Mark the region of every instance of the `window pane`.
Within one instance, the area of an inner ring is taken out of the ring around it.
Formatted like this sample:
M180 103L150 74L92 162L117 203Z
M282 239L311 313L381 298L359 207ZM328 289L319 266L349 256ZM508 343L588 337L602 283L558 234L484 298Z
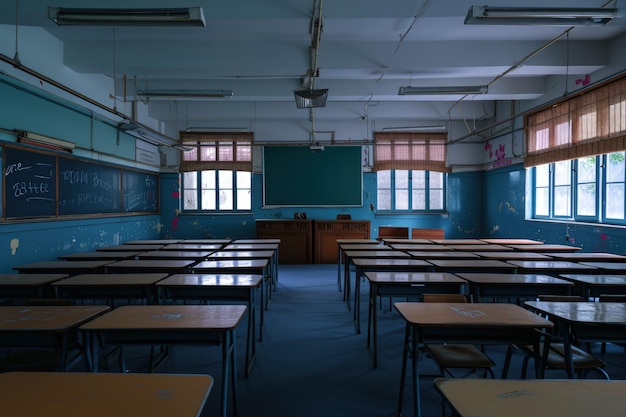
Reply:
M216 191L214 190L202 190L202 210L215 210L217 209L216 204Z
M571 185L571 176L570 161L559 161L554 164L555 168L554 177L554 182L555 186L567 185Z
M219 210L232 210L233 208L233 193L232 189L230 190L226 190L220 189L219 194Z
M196 161L197 159L197 149L195 146L194 148L188 151L183 152L183 160L188 161Z
M549 166L547 163L546 165L542 165L535 167L535 183L537 187L548 187L549 185Z
M424 210L426 209L425 198L425 190L421 189L422 190L413 190L412 197L412 209L415 210Z
M409 181L409 171L407 170L396 170L395 173L395 185L396 189L408 189Z
M400 190L396 189L395 196L395 209L398 210L408 210L409 206L409 195L408 190L404 189L405 190Z
M430 198L429 202L430 206L429 208L432 210L442 210L443 208L443 190L431 190L430 193Z
M250 189L238 189L237 192L237 210L251 210L251 193Z
M216 171L212 170L208 170L206 171L202 171L201 174L202 189L215 189L216 187Z
M250 172L242 171L238 171L236 174L237 188L240 189L250 189L251 187L251 174Z
M560 187L555 187L554 192L555 199L554 206L554 216L571 216L571 186L558 186Z
M377 200L378 210L391 210L391 190L388 189L382 190L379 189L377 193Z
M237 145L236 150L236 160L239 161L251 161L252 159L252 146L248 145Z
M200 149L201 153L201 157L200 160L203 161L216 161L217 152L216 150L216 146L201 146Z
M442 189L443 187L443 173L430 171L429 176L429 185L431 189Z
M229 171L221 170L219 171L218 172L219 182L218 187L220 190L225 189L232 189L233 187L233 176L232 171Z
M624 183L617 183L615 184L607 184L606 189L606 217L610 219L624 220Z
M549 190L546 188L541 188L536 190L535 195L535 214L541 216L549 216Z
M186 172L184 173L183 174L183 185L184 189L197 189L197 173L195 172Z
M183 210L197 210L198 206L197 195L197 172L183 172Z
M607 161L608 161L606 169L607 182L623 182L625 179L625 152L615 152L617 153L612 153L607 156Z
M220 144L219 147L219 160L222 161L233 161L234 157L233 145L231 144L226 145Z
M593 157L582 158L578 160L578 168L577 173L578 183L585 182L595 182L596 178L596 156L591 156Z
M424 189L426 185L425 179L426 175L425 176L426 172L423 170L413 170L412 173L412 183L413 189Z
M579 184L577 190L578 188L577 203L577 214L584 216L596 216L596 183L589 183L587 184Z

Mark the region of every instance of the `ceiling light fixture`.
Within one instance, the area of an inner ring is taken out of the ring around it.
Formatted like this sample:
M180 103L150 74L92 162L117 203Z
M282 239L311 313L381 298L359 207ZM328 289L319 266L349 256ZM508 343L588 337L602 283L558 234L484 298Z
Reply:
M120 9L106 8L102 9L96 8L76 8L48 7L48 17L58 25L109 26L192 26L201 27L206 26L202 7L172 8L148 8L142 9L136 8Z
M432 87L412 87L414 86L400 87L399 90L398 95L461 95L482 94L486 94L488 91L488 85L480 85L478 86L454 86Z
M182 145L176 140L158 132L149 130L130 121L126 122L122 122L118 124L118 129L136 138L148 143L158 146L166 146L185 151L192 149Z
M589 26L601 26L618 17L617 8L569 8L547 7L505 7L483 6L471 6L464 21L465 24L522 25L540 25Z
M297 108L306 108L325 107L328 94L328 89L309 89L307 90L300 90L294 91L294 94Z
M229 98L233 96L233 90L138 90L137 93L138 96L160 99L192 99L215 98Z

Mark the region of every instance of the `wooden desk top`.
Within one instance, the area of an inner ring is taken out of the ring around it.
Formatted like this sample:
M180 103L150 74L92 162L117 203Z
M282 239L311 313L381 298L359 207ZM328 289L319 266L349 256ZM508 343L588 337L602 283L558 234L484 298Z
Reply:
M367 272L363 275L371 282L374 282L380 284L396 284L419 283L456 283L463 284L467 282L467 281L453 274L448 273L426 272Z
M118 274L86 274L76 275L53 283L53 286L57 287L79 286L77 287L92 286L123 286L152 285L169 275L166 273L120 273Z
M4 415L15 417L45 416L50 417L81 417L85 416L98 417L134 417L142 415L154 417L195 417L199 416L215 381L208 375L187 375L128 373L26 372L9 372L0 374L0 401Z
M134 260L124 260L115 262L107 265L107 269L114 271L117 269L124 270L136 269L140 270L144 270L148 269L153 270L157 269L170 270L182 270L192 265L197 261L190 260L160 259L138 259Z
M549 255L536 252L528 252L516 251L511 249L510 251L500 252L497 251L493 252L478 251L472 252L481 257L486 259L509 260L550 260L554 259L552 255Z
M258 259L235 259L213 260L206 260L199 263L193 266L193 270L227 269L230 268L244 268L259 269L266 268L269 264L269 259L265 258L260 258Z
M511 260L507 262L522 269L533 270L549 270L555 273L571 271L580 271L582 270L591 272L599 270L596 267L575 262L548 260Z
M610 286L608 285L625 286L626 284L626 275L618 275L596 274L561 274L560 276L565 279L570 280L576 282L580 282L591 285L599 285Z
M237 239L232 242L234 244L260 244L258 243L264 244L262 243L271 244L278 244L282 241L281 240L280 238L258 238L254 239Z
M207 258L207 260L222 259L256 259L271 258L275 255L273 250L262 250L256 251L242 250L240 251L218 251L210 254Z
M234 329L240 322L247 308L245 305L144 305L136 306L121 306L81 326L80 330L97 332L104 331L131 330L144 331L148 330L195 331L199 332L229 330Z
M497 260L483 259L432 259L430 262L434 265L440 268L451 268L484 269L488 270L491 269L505 269L512 270L516 268L516 266L509 263Z
M551 322L515 304L503 303L439 303L407 302L398 302L393 305L408 323L424 327L533 327L541 327L548 328L553 326Z
M28 274L24 273L20 274L0 274L0 286L36 286L45 285L68 277L68 274Z
M173 286L188 286L217 287L259 287L263 279L263 275L245 274L174 274L156 283L156 287Z
M110 309L108 306L0 306L0 333L7 331L10 332L20 331L29 332L62 332L86 322L104 312Z
M138 259L150 259L173 260L177 259L184 260L201 260L206 258L214 252L212 251L202 251L182 250L178 251L172 250L158 250L156 251L151 251L142 253L137 256Z
M336 239L336 240L339 245L346 244L360 244L375 245L379 245L380 243L378 240L374 239L356 239L342 238L338 238L340 239Z
M559 302L537 301L528 301L524 303L533 309L535 309L551 316L557 317L567 322L583 324L609 324L626 325L626 303L602 302Z
M225 246L222 250L227 251L239 251L244 250L248 251L257 250L276 250L280 247L278 243L251 243L247 244L229 244Z
M345 256L352 259L363 258L368 258L372 259L379 258L392 258L399 259L410 258L409 254L405 252L394 250L346 250L344 252Z
M531 244L523 244L521 245L516 244L512 245L506 245L516 250L526 251L545 252L573 252L580 251L582 248L567 245L555 244L539 244L535 245Z
M390 244L389 246L395 250L412 251L429 251L438 252L449 251L453 251L453 249L446 245L442 245L432 243L428 244Z
M518 274L476 273L457 273L458 276L472 283L479 284L500 284L504 285L509 284L527 284L532 285L541 284L562 285L573 286L572 282L565 279L561 279L547 275L537 274Z
M90 252L82 252L69 254L58 256L58 259L70 261L83 260L121 260L125 259L134 258L142 252L138 251L137 252L131 251L94 251Z
M215 239L210 238L206 239L186 239L179 241L179 243L184 244L218 244L225 245L232 242L232 239Z
M472 245L476 245L487 244L487 243L479 239L431 239L431 241L437 244L450 245L465 245L469 244Z
M385 244L393 246L393 245L398 244L404 245L427 244L435 244L429 239L424 239L422 238L418 239L396 238L385 238L383 240Z
M361 244L351 243L341 243L340 246L343 251L381 251L392 250L392 247L384 245L379 244L359 243Z
M165 245L177 243L181 241L181 239L144 239L140 240L136 240L125 242L123 243L126 245L131 245L135 244L140 245Z
M354 258L352 262L358 267L366 268L369 267L388 267L391 269L398 267L398 268L413 267L422 269L427 268L433 268L432 264L424 260L405 258L407 259L385 258Z
M224 245L220 244L201 244L179 243L174 244L170 244L163 247L158 250L163 251L163 250L170 251L214 251L219 249Z
M62 272L70 272L78 270L96 270L102 268L106 265L114 263L112 260L97 260L75 261L64 261L61 260L57 261L46 261L16 266L12 269L27 272Z
M572 253L554 253L550 255L556 260L568 260L580 262L586 261L591 262L597 261L606 262L626 262L626 256L611 253L599 252L576 252Z
M504 245L525 245L529 244L534 245L539 245L545 242L530 239L520 238L482 238L481 241L488 243L492 243Z
M478 259L481 257L471 252L457 251L452 250L444 251L419 251L407 250L407 252L412 258L419 259L426 259L424 260L433 259Z
M551 416L584 417L612 417L620 415L626 407L626 381L587 380L583 379L537 380L498 380L464 378L460 379L435 379L435 386L444 395L461 417L479 416L484 417L525 417L534 416L538 417Z
M155 245L156 244L146 244L142 245L136 244L124 244L122 245L114 245L97 248L96 251L118 251L116 252L124 251L139 252L143 252L155 250L159 250L161 248L166 245L159 244Z
M480 244L475 244L447 245L450 249L458 251L484 251L482 252L489 251L495 252L510 251L515 251L511 248L503 245L495 244L490 244L483 242Z

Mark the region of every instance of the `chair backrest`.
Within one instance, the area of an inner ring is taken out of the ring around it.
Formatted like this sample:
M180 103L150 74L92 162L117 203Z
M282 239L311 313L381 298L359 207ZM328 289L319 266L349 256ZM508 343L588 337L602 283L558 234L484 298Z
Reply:
M626 294L600 294L598 298L599 303L600 302L626 302Z
M581 296L556 295L538 295L537 297L538 301L543 301L566 302L575 302L588 301L585 297Z
M336 216L336 220L351 220L351 215L349 214L339 214Z
M415 228L411 228L411 239L445 239L445 234L444 229L431 229Z
M423 296L423 302L441 302L462 303L467 303L467 297L462 294L450 294L428 293L424 293Z
M409 228L407 227L384 226L380 226L378 230L378 235L377 240L381 241L387 238L395 238L408 239L409 235Z

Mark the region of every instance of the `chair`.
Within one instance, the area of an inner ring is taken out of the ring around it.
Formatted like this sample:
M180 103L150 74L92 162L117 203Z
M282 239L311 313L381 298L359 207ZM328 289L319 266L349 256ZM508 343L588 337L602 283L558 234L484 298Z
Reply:
M445 239L445 233L444 229L433 229L415 228L411 228L411 239Z
M475 345L471 344L454 344L445 343L441 344L426 344L425 348L435 362L439 366L441 376L445 376L446 373L452 377L457 377L449 371L452 369L471 369L470 373L477 369L482 369L493 378L495 377L493 370L495 363L479 348ZM462 294L423 294L423 302L450 302L467 303L467 298Z
M535 359L535 374L536 378L543 378L546 370L566 370L565 347L562 341L553 341L558 332L552 334L542 331L540 336L543 336L543 341L538 341L531 345L509 346L507 353L503 370L502 379L506 378L509 365L513 350L517 348L525 355L521 367L521 380L526 378L528 363L531 359ZM585 350L575 345L576 341L572 340L571 346L572 358L574 369L579 378L584 378L588 372L594 370L600 373L605 379L610 380L608 373L603 368L607 365L601 360ZM587 301L586 297L572 296L548 295L540 295L536 298L540 301L568 302Z
M351 220L351 215L349 214L339 214L336 216L336 220Z
M380 226L378 230L378 235L377 239L379 242L384 240L393 238L396 239L409 239L409 228L407 227L384 226Z

